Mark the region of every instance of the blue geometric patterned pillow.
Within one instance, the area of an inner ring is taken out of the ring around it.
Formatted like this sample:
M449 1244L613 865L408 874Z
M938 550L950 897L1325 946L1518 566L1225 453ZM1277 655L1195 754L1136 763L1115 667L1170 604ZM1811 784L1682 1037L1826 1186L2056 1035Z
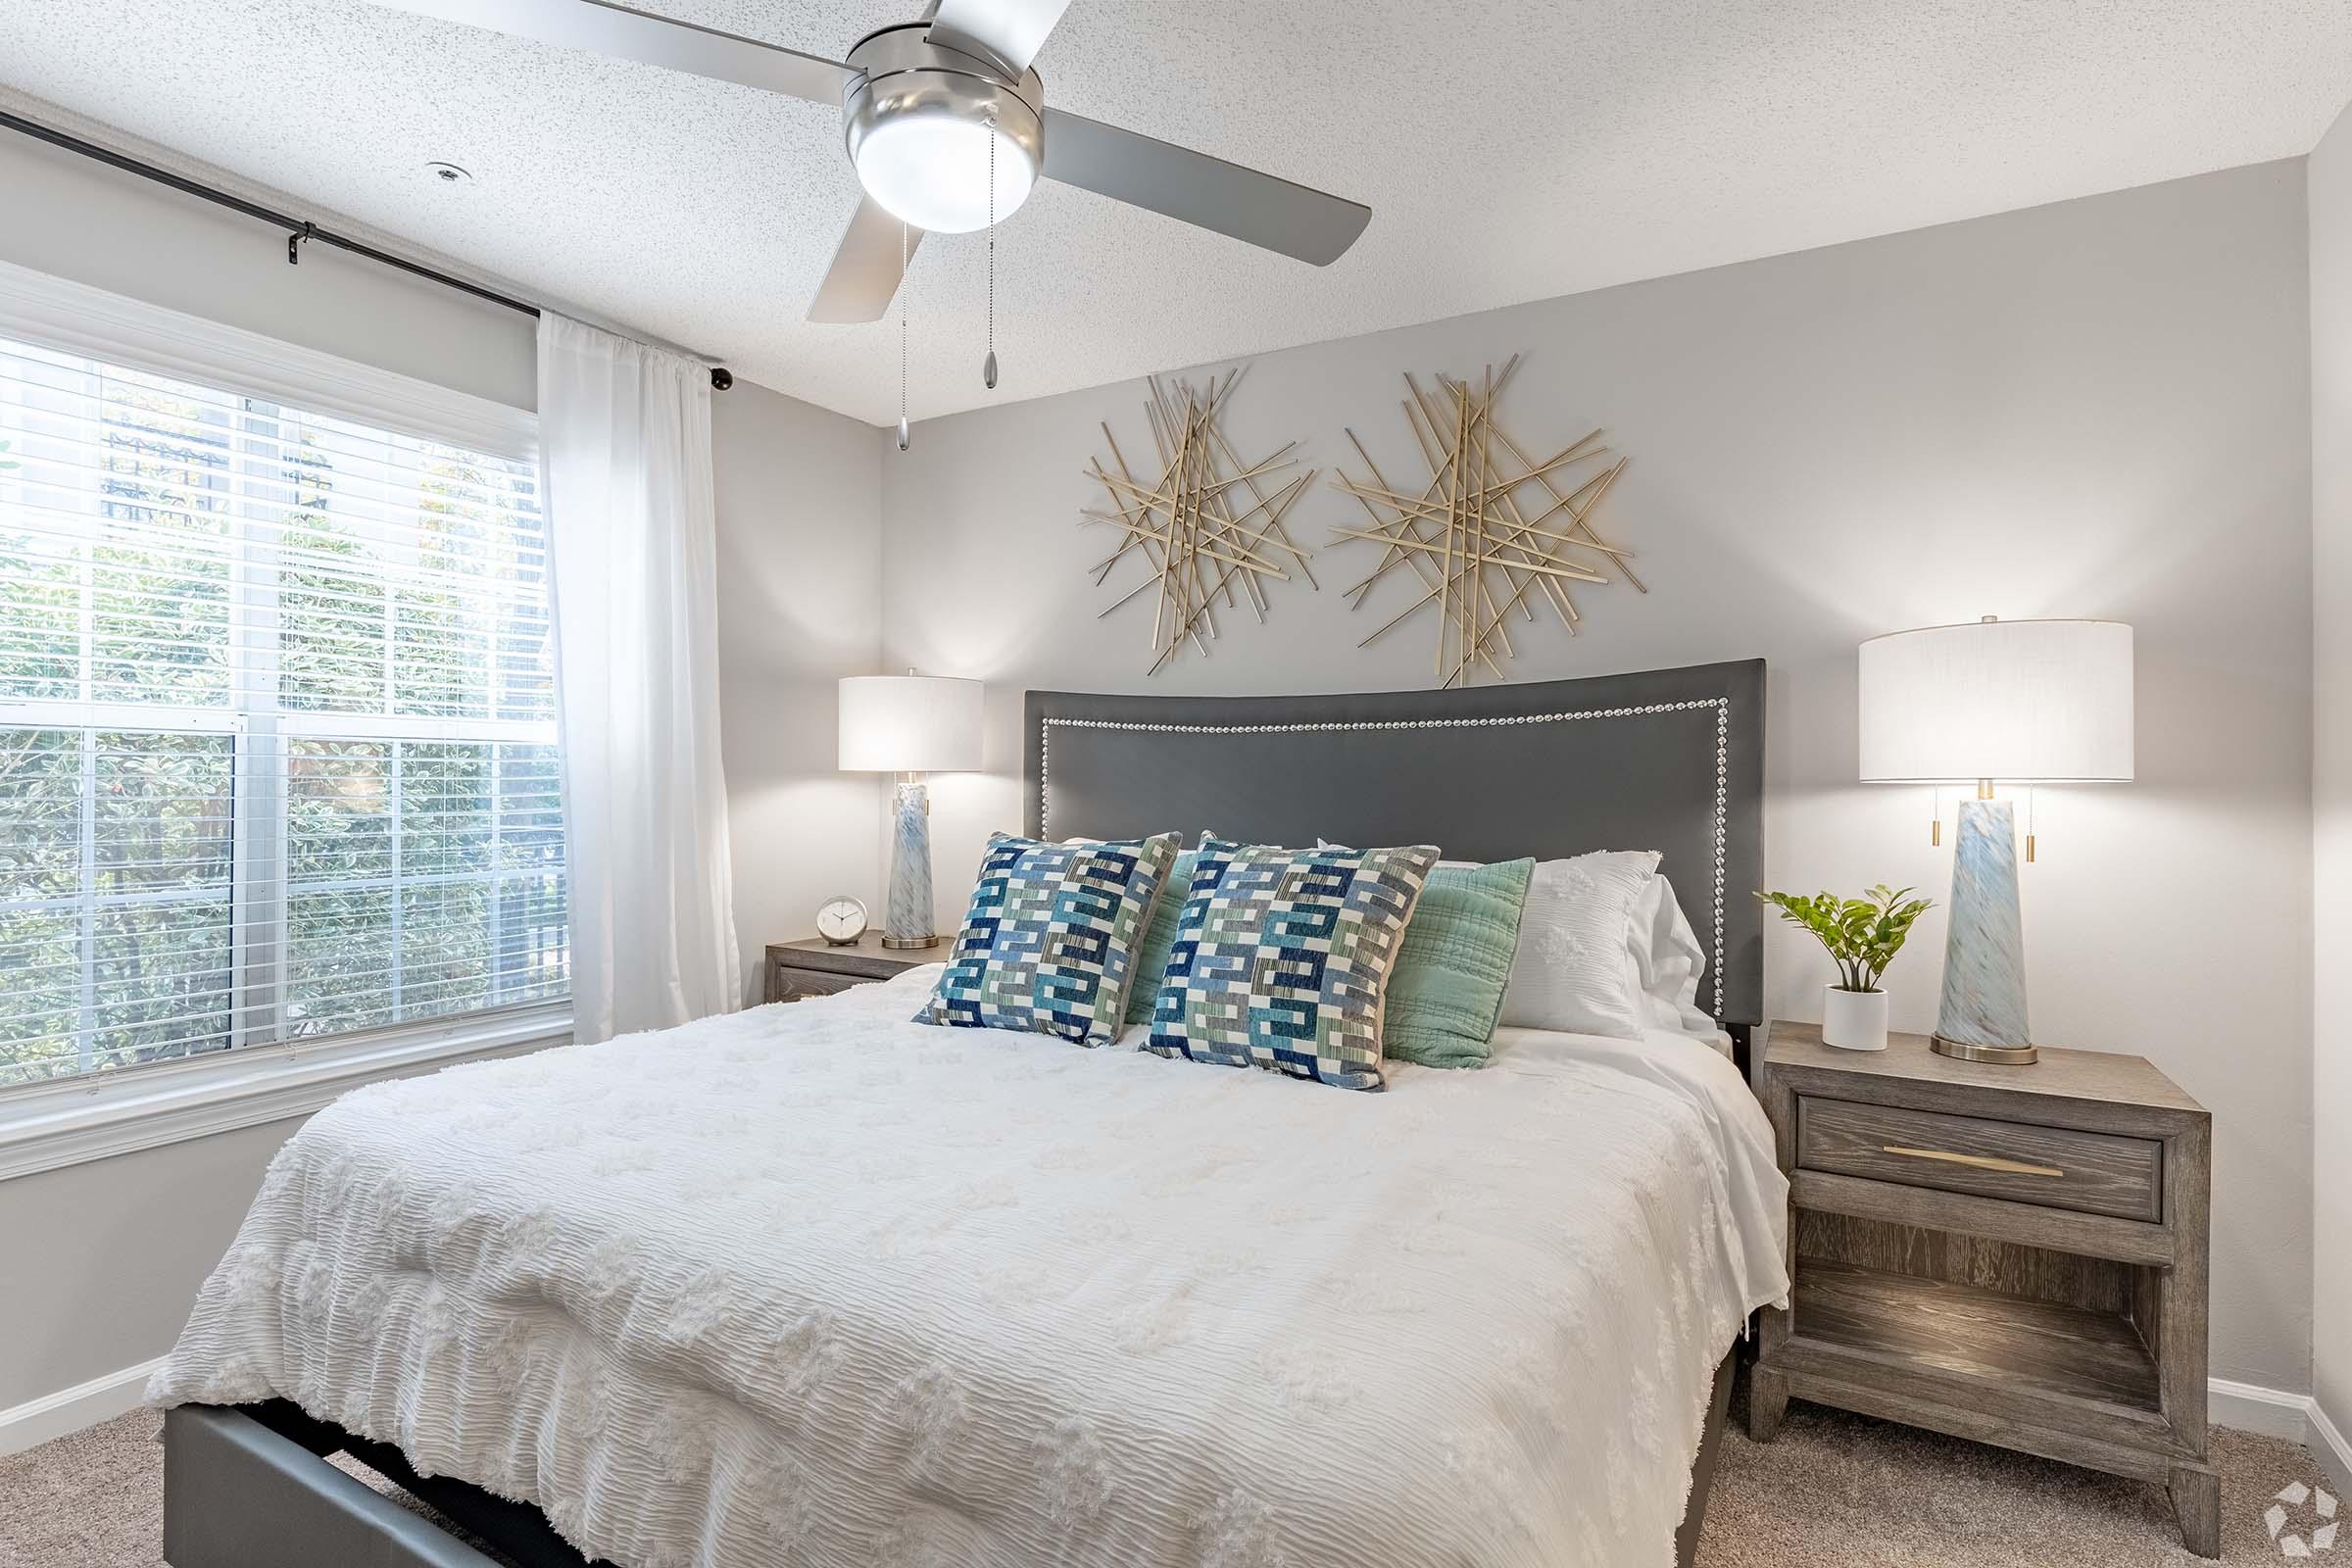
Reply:
M991 839L961 932L932 999L913 1021L1053 1034L1090 1046L1108 1044L1120 1029L1135 955L1179 846L1175 832L1139 840L1049 843L999 833Z
M1205 840L1200 852L1144 1049L1162 1054L1236 1066L1253 1066L1352 1089L1383 1089L1381 1027L1386 985L1426 878L1440 858L1437 847L1299 851Z

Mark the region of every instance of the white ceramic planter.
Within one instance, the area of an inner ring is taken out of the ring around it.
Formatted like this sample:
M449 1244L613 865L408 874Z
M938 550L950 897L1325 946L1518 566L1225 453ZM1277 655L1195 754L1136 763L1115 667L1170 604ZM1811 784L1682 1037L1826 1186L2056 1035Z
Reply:
M1824 996L1823 1044L1852 1051L1881 1051L1887 1048L1887 994L1884 992L1855 992L1825 985Z

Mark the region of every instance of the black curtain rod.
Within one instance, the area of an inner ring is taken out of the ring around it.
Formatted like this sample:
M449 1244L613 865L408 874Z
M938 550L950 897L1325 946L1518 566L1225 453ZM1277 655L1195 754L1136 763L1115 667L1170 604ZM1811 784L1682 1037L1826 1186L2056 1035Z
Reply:
M310 220L296 219L39 122L0 109L0 125L92 160L233 211L288 233L288 262L298 264L302 243L319 242L531 317L541 317L541 308L321 228ZM721 366L710 370L712 388L723 391L733 386L733 375Z

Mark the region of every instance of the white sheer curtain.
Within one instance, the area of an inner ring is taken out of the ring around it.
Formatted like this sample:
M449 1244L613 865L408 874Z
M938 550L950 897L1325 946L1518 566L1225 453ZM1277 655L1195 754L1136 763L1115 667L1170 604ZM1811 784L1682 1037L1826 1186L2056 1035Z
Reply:
M740 961L732 917L726 799L721 769L715 632L715 533L709 370L698 363L551 314L541 317L538 340L540 450L550 542L568 863L574 1029L582 1042L680 1023L740 1004Z

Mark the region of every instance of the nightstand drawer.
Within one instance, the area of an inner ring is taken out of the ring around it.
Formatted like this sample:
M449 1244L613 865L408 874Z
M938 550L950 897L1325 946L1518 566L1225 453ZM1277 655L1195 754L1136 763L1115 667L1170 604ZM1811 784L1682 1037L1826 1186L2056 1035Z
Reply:
M776 972L778 995L774 1000L788 1002L840 993L870 981L860 976L780 967Z
M917 950L894 951L882 948L880 932L868 932L854 944L834 944L813 938L766 945L763 998L766 1003L784 1003L836 994L862 984L886 981L935 957L935 954Z
M2155 1223L2161 1221L2162 1145L2147 1139L1805 1096L1798 1101L1795 1164L1802 1168Z

